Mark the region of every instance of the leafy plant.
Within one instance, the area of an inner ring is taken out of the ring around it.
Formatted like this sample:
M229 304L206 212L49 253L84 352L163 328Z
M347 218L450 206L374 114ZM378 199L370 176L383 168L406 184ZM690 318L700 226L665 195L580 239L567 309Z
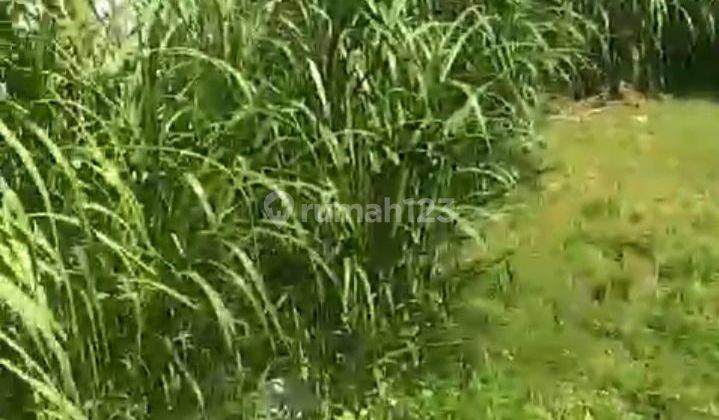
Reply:
M454 285L437 274L452 244L480 237L473 222L486 214L486 205L512 188L518 178L513 163L534 142L532 111L543 89L572 82L593 57L586 52L594 36L606 45L616 30L595 23L619 12L584 2L510 1L444 3L426 0L361 1L139 0L124 5L124 20L99 21L87 3L11 1L4 6L2 74L8 95L0 104L0 190L3 196L0 217L0 300L4 317L0 326L2 381L11 384L0 414L16 418L22 413L39 418L161 418L172 416L219 418L263 412L263 384L274 378L295 378L323 398L312 410L323 416L357 410L370 398L380 397L386 384L420 363L423 344L434 328L447 322L446 306ZM390 200L455 198L454 206L433 209L453 221L445 225L410 221L371 223L343 214L328 223L302 217L287 199L330 207L338 203L381 203ZM640 35L647 46L666 16L689 15L689 9L652 4L635 10L653 18ZM275 221L263 213L264 199L275 192L288 219Z

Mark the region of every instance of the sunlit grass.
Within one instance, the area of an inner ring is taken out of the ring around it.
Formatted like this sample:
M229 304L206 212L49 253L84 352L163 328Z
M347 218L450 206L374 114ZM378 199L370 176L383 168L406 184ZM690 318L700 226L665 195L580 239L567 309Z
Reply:
M714 388L719 334L716 311L718 250L714 243L718 228L716 191L717 145L711 140L719 129L719 122L709 119L719 108L711 102L667 100L647 103L641 108L615 106L582 122L556 122L544 133L549 145L544 158L555 170L542 176L540 190L519 191L514 200L520 206L503 220L487 227L487 246L476 253L482 271L468 295L472 302L467 327L477 332L479 392L511 392L511 401L496 400L484 408L488 418L513 418L520 416L583 418L714 418L718 396ZM484 377L493 374L515 379L513 387L497 390ZM505 254L500 264L486 265L496 253Z

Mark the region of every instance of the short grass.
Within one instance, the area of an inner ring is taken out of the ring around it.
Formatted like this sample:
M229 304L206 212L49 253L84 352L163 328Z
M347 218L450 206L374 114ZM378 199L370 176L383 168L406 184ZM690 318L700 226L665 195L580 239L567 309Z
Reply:
M621 106L604 110L582 121L555 121L545 131L548 148L542 156L550 171L540 178L537 187L517 192L511 212L488 225L486 247L471 251L475 256L475 286L468 292L467 335L475 334L478 372L466 403L470 413L488 418L668 418L716 418L719 414L718 370L719 364L719 256L719 205L717 180L719 176L718 104L704 101L681 101L669 99L636 108Z

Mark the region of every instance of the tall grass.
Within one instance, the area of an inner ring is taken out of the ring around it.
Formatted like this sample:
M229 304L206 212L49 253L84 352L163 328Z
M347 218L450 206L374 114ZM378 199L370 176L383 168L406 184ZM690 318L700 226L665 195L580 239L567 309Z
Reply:
M386 384L420 362L426 332L447 321L444 309L452 287L437 274L450 245L481 237L470 222L485 214L484 205L514 185L513 159L533 142L531 112L544 87L573 83L591 63L591 45L611 47L618 30L598 23L614 20L614 9L592 2L510 1L444 3L427 0L137 1L129 4L125 20L101 22L84 2L11 2L2 9L3 80L8 94L0 105L2 211L0 217L1 379L7 386L0 405L1 416L47 418L226 418L263 412L263 384L274 378L295 378L323 399L307 408L327 417L342 408L358 409L368 397L382 397ZM435 209L453 218L451 225L359 222L348 215L328 223L306 220L295 212L282 222L263 215L262 202L271 191L304 203L380 203L384 200L456 198L454 207ZM654 19L647 32L660 33L657 24L684 10L642 1L634 10Z
M666 77L667 65L676 62L689 62L698 46L716 43L716 20L719 16L719 7L715 1L663 0L614 1L610 0L596 1L572 0L576 12L592 21L595 29L592 33L594 56L598 58L596 69L600 74L599 78L595 75L589 80L595 80L594 85L583 83L583 89L588 90L597 89L596 80L601 84L608 82L611 89L617 89L621 80L632 81L637 87L655 92L666 87Z

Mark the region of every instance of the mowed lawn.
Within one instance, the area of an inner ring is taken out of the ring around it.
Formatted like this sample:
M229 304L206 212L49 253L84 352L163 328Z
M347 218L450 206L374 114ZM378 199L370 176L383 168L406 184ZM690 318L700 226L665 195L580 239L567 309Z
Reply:
M719 104L703 100L666 99L632 106L614 106L579 117L559 118L549 122L544 132L547 147L540 155L546 170L534 186L517 192L504 216L488 223L486 244L471 251L476 285L467 292L466 328L475 336L477 375L463 415L490 418L573 418L586 419L651 418L684 419L719 417L719 169Z

